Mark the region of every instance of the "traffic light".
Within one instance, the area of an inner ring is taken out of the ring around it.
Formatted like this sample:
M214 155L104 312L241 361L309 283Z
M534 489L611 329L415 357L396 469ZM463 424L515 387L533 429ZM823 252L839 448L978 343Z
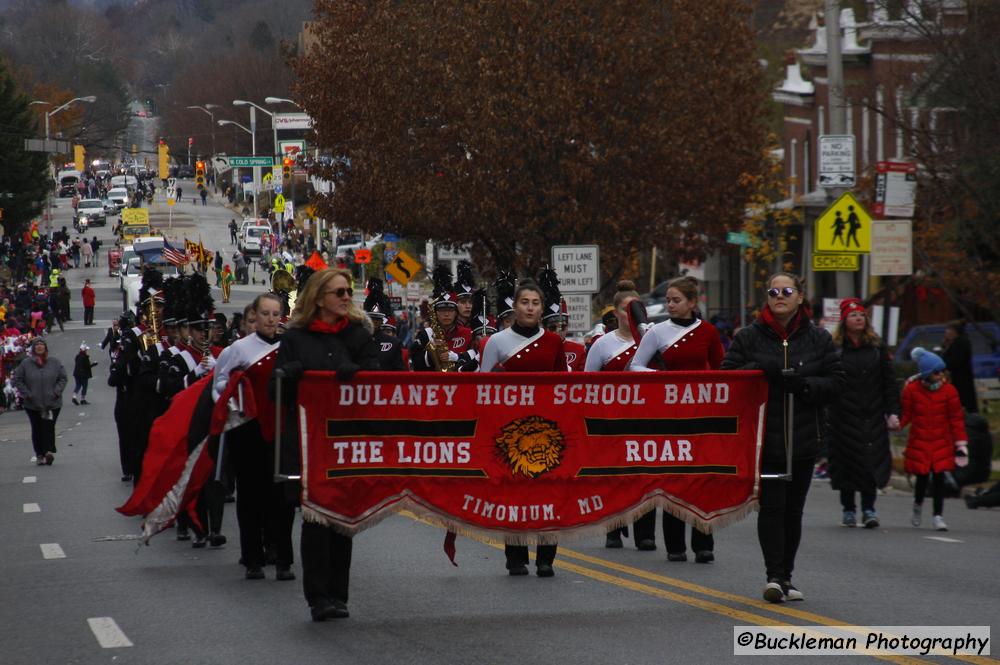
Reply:
M77 144L74 147L74 160L75 168L82 172L86 168L85 155L85 150L83 145Z
M286 156L283 160L283 165L282 172L284 180L290 179L292 174L292 170L293 160Z
M205 163L200 160L196 162L195 176L195 180L196 186L198 190L204 189L205 185Z
M158 169L160 180L166 180L170 177L169 166L169 148L163 139L160 139L158 147Z

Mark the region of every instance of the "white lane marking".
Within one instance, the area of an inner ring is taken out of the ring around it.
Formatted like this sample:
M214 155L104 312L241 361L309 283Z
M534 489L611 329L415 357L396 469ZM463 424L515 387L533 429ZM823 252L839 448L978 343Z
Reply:
M88 624L102 648L109 648L130 647L134 645L121 630L112 617L96 617L87 619Z
M951 543L961 543L965 541L956 539L938 536L925 536L926 539L942 542Z
M37 477L35 476L25 476L22 481L23 484L37 483Z
M58 543L42 543L40 547L44 559L55 559L66 558L64 551Z
M41 512L41 509L38 503L24 503L23 506L23 513L32 513Z

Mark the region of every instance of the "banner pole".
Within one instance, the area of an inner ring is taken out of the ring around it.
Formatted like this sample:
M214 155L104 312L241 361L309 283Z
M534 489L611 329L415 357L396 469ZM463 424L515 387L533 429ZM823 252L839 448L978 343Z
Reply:
M282 394L282 385L285 374L284 370L279 368L274 371L274 375L276 380L275 393L275 429L274 452L274 471L273 478L274 482L279 482L285 479L280 474L280 457L282 426L281 412Z

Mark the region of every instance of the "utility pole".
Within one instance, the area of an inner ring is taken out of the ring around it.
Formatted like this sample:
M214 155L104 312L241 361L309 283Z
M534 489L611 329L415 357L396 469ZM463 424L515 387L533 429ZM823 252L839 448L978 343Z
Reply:
M848 134L844 88L843 63L841 47L840 16L840 0L825 0L825 25L827 40L827 71L829 106L829 133L837 135ZM854 276L852 272L836 271L836 294L839 299L855 295ZM831 204L846 188L832 187L826 188L827 198Z

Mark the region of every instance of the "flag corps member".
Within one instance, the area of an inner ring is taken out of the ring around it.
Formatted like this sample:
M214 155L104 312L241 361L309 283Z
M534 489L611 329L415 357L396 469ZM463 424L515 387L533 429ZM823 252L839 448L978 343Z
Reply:
M299 293L288 329L281 339L274 370L284 372L282 400L286 408L282 431L282 458L285 463L293 462L293 468L282 469L283 474L300 475L300 429L297 425L297 382L307 370L334 371L341 381L349 381L358 370L379 370L378 351L373 338L363 325L364 315L352 302L351 273L342 269L326 269L313 274ZM303 520L300 555L302 563L304 592L314 621L349 617L347 602L353 539L321 523Z
M666 293L666 303L669 319L657 324L645 333L633 360L631 369L635 371L650 371L655 357L659 362L666 371L699 371L719 369L724 353L718 331L709 323L697 317L699 285L695 277L685 276L670 281ZM682 562L687 560L684 521L664 511L662 521L668 561ZM692 527L691 544L697 564L714 562L714 537ZM646 514L635 523L637 543L651 542L655 550L655 509Z
M245 568L245 578L249 580L264 579L265 544L273 544L276 561L276 579L280 581L294 580L292 537L294 505L286 500L280 486L272 481L274 461L275 405L269 395L268 384L275 365L279 344L277 330L283 306L282 298L276 293L265 293L257 296L250 308L256 331L226 347L218 359L213 380L213 400L218 401L223 393L236 392L229 405L240 415L254 415L250 420L226 432L226 447L233 461L236 479L236 507L240 536L241 557ZM249 388L242 393L229 385L231 381L238 381ZM235 377L241 370L242 377Z
M514 319L510 327L490 336L484 348L479 371L546 372L563 372L568 370L563 347L563 341L558 334L543 329L540 324L544 306L544 296L540 287L532 281L526 280L519 284L514 294ZM506 566L511 576L528 575L528 550L527 546L507 544L505 548ZM556 544L538 544L536 554L536 572L539 577L552 577L554 573L553 564L557 550Z

